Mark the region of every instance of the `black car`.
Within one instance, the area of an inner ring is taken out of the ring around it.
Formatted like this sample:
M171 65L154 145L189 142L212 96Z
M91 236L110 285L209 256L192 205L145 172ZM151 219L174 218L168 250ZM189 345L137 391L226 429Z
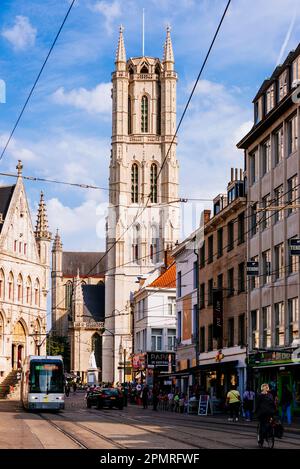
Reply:
M118 389L114 388L103 388L99 390L90 391L87 396L86 401L87 399L87 407L90 408L94 405L99 409L103 409L101 408L106 407L112 408L115 407L121 410L123 409L124 401L123 394Z

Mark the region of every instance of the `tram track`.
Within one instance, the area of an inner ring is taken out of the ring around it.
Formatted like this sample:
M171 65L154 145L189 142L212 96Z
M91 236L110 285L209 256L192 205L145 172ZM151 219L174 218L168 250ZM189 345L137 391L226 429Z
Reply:
M67 419L69 420L64 419L63 415L58 414L55 416L61 417L66 422L70 422L82 429L95 436L96 436L120 449L125 449L127 447L106 436L72 419ZM91 449L84 443L79 439L67 430L64 429L51 420L52 419L46 418L42 413L38 413L39 416L46 421L55 428L69 438L78 445L82 449Z
M256 441L256 427L246 427L241 425L237 426L238 430L243 430L239 433L233 430L233 428L228 429L228 424L218 422L217 431L223 431L229 434L243 438L253 438L253 441ZM135 420L134 418L125 416L122 412L115 415L101 413L110 419L115 421L122 417L126 419L126 422L121 422L127 425L140 429L147 432L159 435L159 433L154 430L146 429L143 424L132 423L128 420ZM296 438L296 436L300 436L297 432L292 433L290 431L285 434L289 437L284 436L283 439L276 439L276 441L279 445L286 444L300 448L300 438ZM180 421L183 428L199 429L213 432L217 429L203 421L195 422L195 425L187 424L181 419L176 419L176 422ZM226 443L222 440L201 435L201 439L210 442L222 444L237 449L245 449L245 446L243 446L226 441ZM205 449L205 446L193 445L189 442L172 436L164 436L166 438L190 445L191 447L195 447L199 449ZM170 421L166 423L162 417L156 415L156 422L158 417L160 422L169 427L176 427L176 423L171 423ZM192 437L196 434L185 431L181 428L179 433ZM87 412L96 416L99 411L88 410Z
M134 420L133 418L129 417L126 422L121 422L124 424L138 429L151 434L164 438L164 440L168 439L174 441L188 445L190 448L203 449L207 447L194 444L186 440L182 439L169 435L162 435L157 431L148 429L144 426L129 422L128 420ZM210 442L214 443L218 443L224 445L224 441L218 440L215 438L210 438L201 436L201 439ZM229 446L236 449L245 449L241 446L235 445L236 444L226 442L226 446ZM111 415L105 414L101 414L109 417L108 418L114 421L119 421L117 417ZM181 433L186 435L190 437L190 436L194 436L193 434L180 430ZM86 411L93 415L98 415L92 410Z

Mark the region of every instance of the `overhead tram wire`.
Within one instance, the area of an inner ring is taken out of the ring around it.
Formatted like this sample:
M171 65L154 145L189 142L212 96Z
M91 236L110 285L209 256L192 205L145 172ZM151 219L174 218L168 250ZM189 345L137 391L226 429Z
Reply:
M228 0L228 1L215 33L198 75L189 97L176 129L175 133L169 146L165 157L163 161L156 179L157 181L167 160L169 154L178 132L180 128L192 98L195 90L200 78L209 56L222 24L225 17L230 4L232 0ZM99 260L87 274L88 276L116 245L123 237L130 228L134 225L136 221L142 214L147 207L149 201L151 197L151 193L150 191L146 202L140 213L138 212L131 223L123 232L112 244L106 251L102 257Z
M25 110L32 95L37 84L46 65L50 56L59 37L62 30L71 11L76 0L72 0L72 2L69 7L65 15L62 23L54 39L47 55L44 61L35 81L23 106L15 124L2 151L0 157L1 161L11 140L15 132Z

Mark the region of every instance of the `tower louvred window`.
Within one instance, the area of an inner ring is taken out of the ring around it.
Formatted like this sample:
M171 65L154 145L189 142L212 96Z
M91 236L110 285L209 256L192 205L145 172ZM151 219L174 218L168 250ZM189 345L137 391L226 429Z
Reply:
M150 183L151 189L151 193L150 200L151 198L151 203L157 203L157 165L154 163L152 163L151 166Z
M131 202L134 203L138 203L138 166L135 162L132 166L131 175Z
M141 105L141 132L146 133L144 132L148 132L148 98L147 96L143 96L142 98Z

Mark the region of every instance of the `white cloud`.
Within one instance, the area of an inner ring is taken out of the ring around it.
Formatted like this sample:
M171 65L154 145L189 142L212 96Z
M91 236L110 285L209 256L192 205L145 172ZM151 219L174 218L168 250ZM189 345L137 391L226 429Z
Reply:
M93 251L99 251L105 249L105 227L106 203L98 203L92 199L87 200L78 206L72 207L65 205L57 198L52 198L46 202L50 229L54 232L58 227L64 245L64 249L68 250Z
M13 27L9 29L9 28L2 30L2 36L5 38L11 43L15 50L23 50L29 47L34 45L36 37L37 32L36 28L31 26L29 18L24 16L16 16L15 23Z
M93 89L89 90L83 87L66 92L63 87L61 87L55 91L55 92L52 96L55 102L62 105L66 104L72 106L76 108L85 110L90 113L111 113L111 83L101 83Z
M228 89L222 84L201 79L198 86L182 128L179 133L178 156L180 167L181 196L195 198L213 198L220 193L226 192L226 186L229 181L231 167L243 168L243 152L236 149L236 144L250 129L253 124L250 111L242 106L235 88ZM200 217L200 212L204 207L211 208L212 202L196 203L184 209L184 236L199 225Z
M95 11L101 13L105 18L105 25L106 29L109 34L112 34L113 28L113 23L115 19L121 16L121 8L119 0L115 0L111 3L104 1L99 1L97 2L91 7L93 11Z

